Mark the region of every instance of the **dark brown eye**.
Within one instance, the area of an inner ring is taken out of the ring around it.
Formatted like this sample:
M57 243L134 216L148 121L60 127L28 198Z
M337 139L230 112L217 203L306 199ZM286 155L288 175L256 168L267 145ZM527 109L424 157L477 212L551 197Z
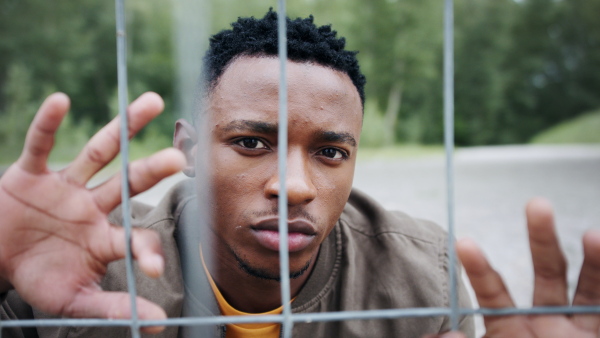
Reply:
M262 149L266 148L266 147L263 142L256 138L246 138L239 140L237 143L241 146L245 148L254 149Z
M334 148L325 148L327 149L323 149L321 152L322 155L328 158L335 159L341 159L345 157L343 153L339 150Z

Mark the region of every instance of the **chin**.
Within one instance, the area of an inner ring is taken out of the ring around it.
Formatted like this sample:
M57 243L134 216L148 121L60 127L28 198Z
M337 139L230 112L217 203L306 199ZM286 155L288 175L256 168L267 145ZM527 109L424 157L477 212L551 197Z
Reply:
M279 269L274 270L272 269L266 269L259 267L254 266L249 262L243 259L237 255L235 255L239 267L242 271L251 276L259 279L275 281L279 282L281 278ZM289 277L291 279L295 279L300 277L306 273L311 264L311 260L309 260L300 268L295 270L291 270Z

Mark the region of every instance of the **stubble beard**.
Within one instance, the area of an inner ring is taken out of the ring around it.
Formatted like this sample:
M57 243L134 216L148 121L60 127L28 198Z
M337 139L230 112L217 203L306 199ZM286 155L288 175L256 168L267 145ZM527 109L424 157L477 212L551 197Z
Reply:
M275 275L263 269L252 267L249 263L245 261L234 252L233 253L237 262L238 262L238 267L247 274L253 277L265 280L280 282L281 278L280 274ZM304 266L300 269L296 271L290 271L289 278L292 279L296 279L303 275L309 268L312 260L308 260Z

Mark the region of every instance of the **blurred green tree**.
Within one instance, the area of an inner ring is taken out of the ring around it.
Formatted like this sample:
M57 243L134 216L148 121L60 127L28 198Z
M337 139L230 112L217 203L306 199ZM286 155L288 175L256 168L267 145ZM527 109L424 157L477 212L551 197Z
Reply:
M600 11L600 0L455 0L456 142L460 145L495 144L525 142L536 132L600 106L600 21L595 17ZM316 24L331 24L348 42L348 49L360 51L358 57L368 80L366 109L369 137L373 144L402 142L423 143L438 143L442 141L442 3L434 0L300 0L288 2L288 14L292 17L315 14ZM25 121L28 117L23 110L26 101L36 108L50 88L68 93L73 100L71 124L76 127L88 118L96 128L116 114L113 103L116 99L116 46L114 26L114 5L112 1L84 0L77 1L7 0L0 2L0 118L7 121L18 115ZM188 48L186 44L195 39L206 41L206 33L198 32L199 27L207 27L212 34L226 27L240 16L263 16L269 7L277 7L274 0L203 0L203 5L192 8L203 13L180 15L192 1L129 0L127 4L130 99L148 90L157 91L166 101L166 112L153 125L152 135L171 135L173 119L191 108L181 103L194 93L181 88L181 76L201 64L201 48Z
M441 128L441 81L442 7L439 1L427 0L388 0L386 1L353 1L351 12L358 16L348 30L353 47L360 51L359 56L363 70L368 78L367 94L369 100L374 100L379 111L383 112L385 143L389 145L394 144L397 140L411 142L438 142L442 139Z
M504 95L509 79L510 64L507 64L507 52L512 46L511 34L518 6L513 0L480 1L476 0L457 0L456 4L455 69L455 142L460 145L492 144L500 141L497 128L504 112Z
M105 122L109 117L108 100L111 93L110 84L116 80L116 72L106 70L115 68L114 8L110 2L89 0L84 0L75 2L59 1L27 0L29 1L8 1L0 6L0 31L2 35L0 42L0 87L4 87L6 83L8 68L13 61L17 60L29 70L32 79L31 90L32 100L40 100L44 89L50 84L58 90L66 92L73 98L73 114L76 120L88 115L95 123ZM0 98L0 110L7 105L6 95Z
M0 112L2 119L2 123L0 123L0 144L2 144L2 157L16 159L20 153L24 142L27 129L34 116L37 107L32 101L32 81L31 74L27 68L22 63L13 63L9 65L6 78L6 84L3 89L3 93L6 100L6 104Z

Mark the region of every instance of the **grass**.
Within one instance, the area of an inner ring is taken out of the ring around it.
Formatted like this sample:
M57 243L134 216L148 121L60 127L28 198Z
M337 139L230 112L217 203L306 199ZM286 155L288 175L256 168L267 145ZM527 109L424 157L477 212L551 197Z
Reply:
M585 114L559 124L536 135L532 138L531 143L538 144L581 144L600 143L600 110L599 110Z

